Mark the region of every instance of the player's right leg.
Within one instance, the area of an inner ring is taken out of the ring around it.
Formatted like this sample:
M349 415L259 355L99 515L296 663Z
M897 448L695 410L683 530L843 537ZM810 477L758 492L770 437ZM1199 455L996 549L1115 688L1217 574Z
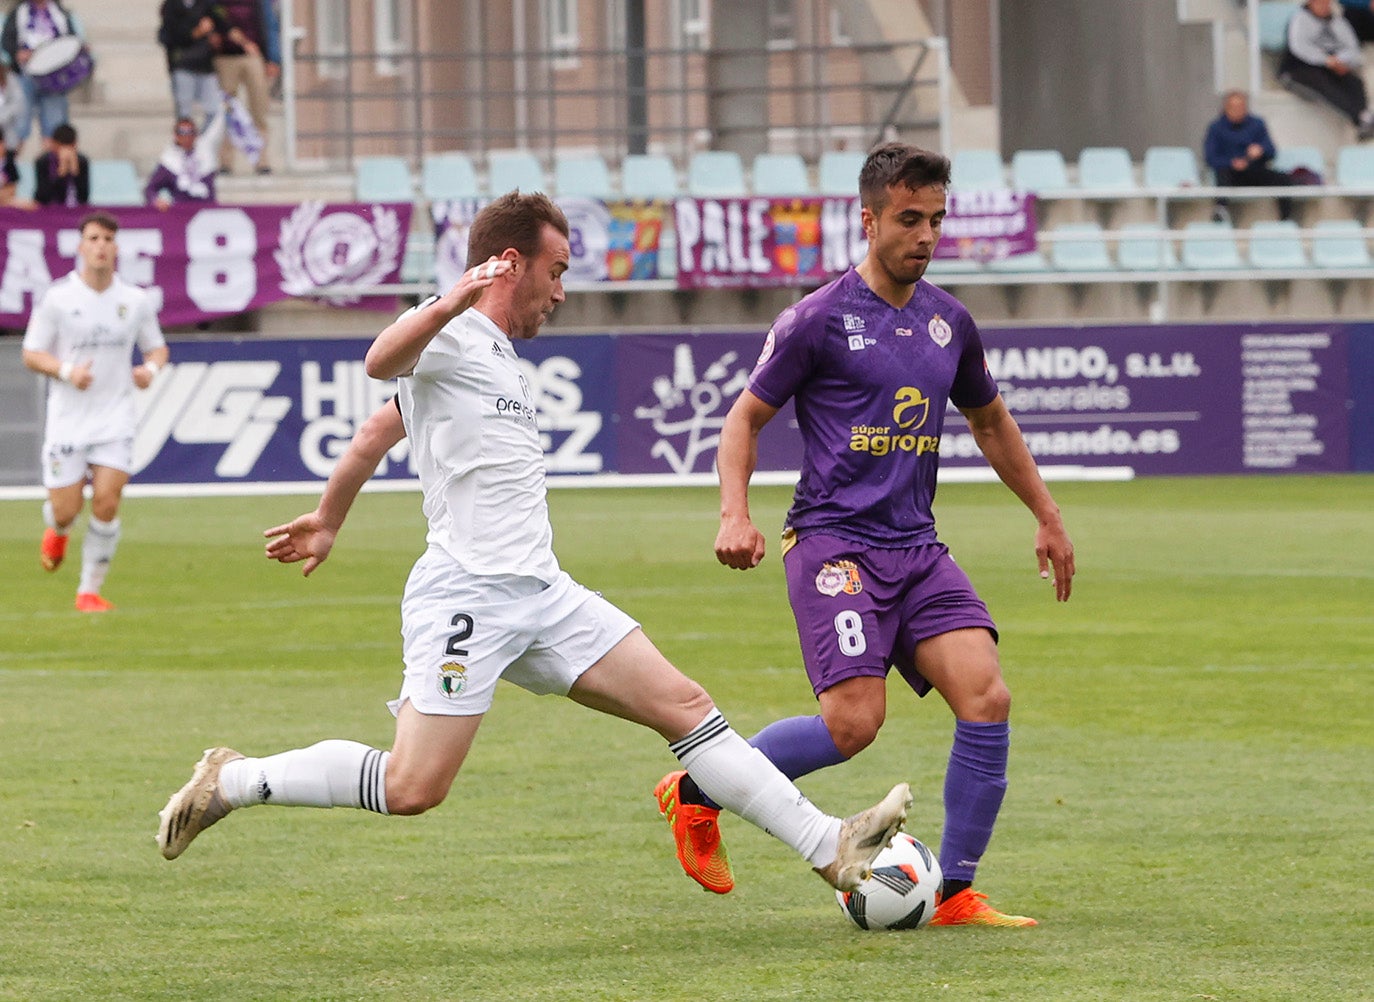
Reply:
M54 465L51 459L45 459L44 484L48 489L48 498L43 507L45 529L40 546L40 562L43 568L50 572L56 571L65 558L71 526L79 514L84 502L83 493L86 469L83 458L78 470L73 463Z

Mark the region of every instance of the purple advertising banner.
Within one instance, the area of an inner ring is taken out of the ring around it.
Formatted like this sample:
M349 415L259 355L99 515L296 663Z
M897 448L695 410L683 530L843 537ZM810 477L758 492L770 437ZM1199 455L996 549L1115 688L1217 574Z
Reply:
M410 203L362 205L306 202L294 205L195 206L175 203L166 209L124 206L110 211L118 221L119 273L127 282L150 289L158 305L160 322L167 326L192 324L253 310L290 297L313 297L336 306L389 310L395 298L362 299L354 293L331 290L396 282L402 262L413 209ZM56 278L72 271L79 239L77 224L90 208L0 209L0 328L25 328L34 299Z
M786 286L820 286L862 261L868 249L858 198L757 198L678 198L674 208L677 249L677 281L680 288L756 288ZM939 258L999 259L1036 250L1035 195L1010 191L950 193L943 237L934 254Z
M1352 467L1350 417L1352 332L1343 325L1231 325L984 331L988 363L1041 468L1128 470L1138 475L1349 471ZM136 480L159 483L307 482L324 480L361 422L394 393L394 385L370 380L362 369L367 340L243 340L172 342L172 362L138 398L142 420L135 446ZM745 384L764 341L762 333L561 336L550 333L518 345L552 477L625 474L679 481L711 476L724 415ZM762 432L757 469L774 475L797 470L801 454L800 437L790 402ZM938 449L943 470L983 469L987 466L958 412L948 417ZM415 476L404 441L390 453L379 475L397 480ZM1373 371L1352 378L1374 382Z

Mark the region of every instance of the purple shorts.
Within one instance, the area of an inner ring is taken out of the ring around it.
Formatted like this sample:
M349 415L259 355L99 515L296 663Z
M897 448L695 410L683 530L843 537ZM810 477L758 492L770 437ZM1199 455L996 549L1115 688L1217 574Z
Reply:
M805 667L816 695L848 678L863 676L885 677L894 666L918 695L924 696L932 686L916 671L913 661L914 648L922 640L961 628L984 627L997 639L996 626L968 578L941 542L894 549L877 548L813 531L797 540L784 558L789 597L796 620Z

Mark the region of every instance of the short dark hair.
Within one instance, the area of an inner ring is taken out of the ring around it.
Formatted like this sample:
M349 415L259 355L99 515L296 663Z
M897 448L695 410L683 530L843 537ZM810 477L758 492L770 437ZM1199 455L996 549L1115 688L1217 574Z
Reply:
M70 123L63 122L55 127L51 135L51 139L56 143L62 145L74 145L77 141L77 133L74 127Z
M83 216L80 220L78 226L78 233L83 236L87 225L97 225L113 233L118 233L119 224L116 218L108 212L102 211L93 211Z
M501 196L484 207L477 215L470 229L467 260L470 265L480 264L510 248L527 257L532 257L542 249L542 230L547 223L567 238L571 233L565 214L545 194L536 192L525 194L516 189Z
M920 188L932 185L948 188L951 178L951 161L943 155L907 144L892 142L878 147L870 152L859 174L859 190L861 205L878 214L888 201L887 189L895 185L900 185L914 191Z

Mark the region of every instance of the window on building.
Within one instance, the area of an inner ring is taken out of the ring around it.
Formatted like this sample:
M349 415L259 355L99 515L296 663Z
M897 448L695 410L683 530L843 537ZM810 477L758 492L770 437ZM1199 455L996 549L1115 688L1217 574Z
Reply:
M830 45L838 47L852 46L853 42L848 32L842 11L837 6L832 6L829 11L830 39Z
M768 0L768 45L770 49L796 47L796 21L794 0Z
M710 13L709 0L677 0L677 12L673 22L676 29L676 37L674 41L677 47L693 51L705 51L709 46L710 33L709 29Z
M578 9L577 0L546 0L545 18L548 48L554 55L554 67L559 68L571 68L577 65L577 51L580 47Z
M408 50L408 4L401 0L374 0L374 31L376 59L375 72L380 76L394 76L400 73L399 57Z

